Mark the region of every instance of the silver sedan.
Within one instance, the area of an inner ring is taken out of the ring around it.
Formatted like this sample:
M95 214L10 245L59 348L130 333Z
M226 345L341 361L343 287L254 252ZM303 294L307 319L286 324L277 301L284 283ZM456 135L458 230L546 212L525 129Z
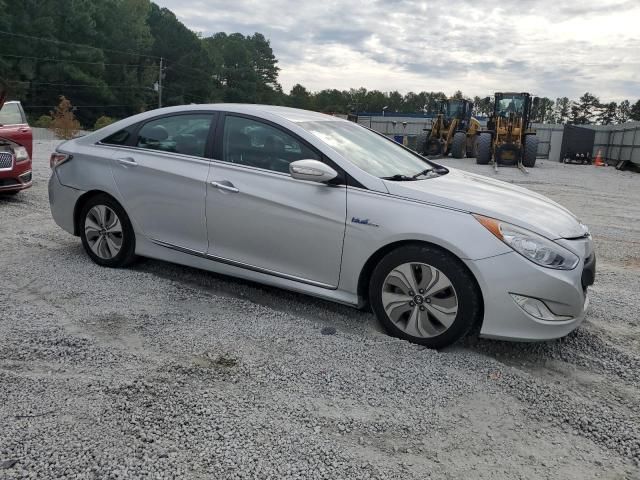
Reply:
M140 114L60 145L51 157L50 202L54 220L66 231L80 237L90 259L106 267L124 267L142 255L256 281L358 307L371 309L390 334L437 349L453 343L476 326L484 337L518 340L544 340L565 335L582 323L588 302L587 289L595 277L595 255L588 229L568 210L540 195L512 185L439 165L368 129L328 115L276 106L215 104L165 108Z

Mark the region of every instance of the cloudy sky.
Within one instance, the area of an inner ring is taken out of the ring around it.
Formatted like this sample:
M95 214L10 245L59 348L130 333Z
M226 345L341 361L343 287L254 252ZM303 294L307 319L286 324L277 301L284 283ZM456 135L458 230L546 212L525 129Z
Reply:
M411 91L443 91L449 95L459 88L467 95L485 96L497 90L529 91L540 96L576 98L587 90L604 100L640 99L640 0L487 0L470 2L459 0L422 1L406 0L361 1L355 0L234 0L155 0L159 5L169 8L190 28L208 35L219 31L248 33L261 32L269 39L281 67L280 81L286 92L297 82L312 90L328 88L348 89L362 86L368 89Z

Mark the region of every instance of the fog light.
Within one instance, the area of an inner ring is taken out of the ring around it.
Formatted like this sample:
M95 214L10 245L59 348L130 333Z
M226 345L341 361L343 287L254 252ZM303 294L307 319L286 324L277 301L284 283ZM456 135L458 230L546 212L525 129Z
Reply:
M544 302L538 299L521 295L511 293L511 295L517 305L528 314L538 319L548 321L563 321L572 319L573 317L569 316L555 315L547 306Z

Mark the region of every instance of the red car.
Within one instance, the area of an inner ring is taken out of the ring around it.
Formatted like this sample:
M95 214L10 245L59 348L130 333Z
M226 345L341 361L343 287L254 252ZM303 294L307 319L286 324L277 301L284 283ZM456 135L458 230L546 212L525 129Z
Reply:
M0 193L9 193L14 194L32 185L32 159L33 142L32 131L27 122L25 114L20 102L14 101L5 101L4 92L0 90Z

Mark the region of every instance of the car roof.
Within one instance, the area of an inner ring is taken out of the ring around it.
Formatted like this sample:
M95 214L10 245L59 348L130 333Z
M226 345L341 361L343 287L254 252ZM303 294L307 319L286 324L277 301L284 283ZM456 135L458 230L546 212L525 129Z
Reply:
M194 104L175 107L182 111L207 109L224 111L232 113L241 113L251 115L251 114L259 116L266 114L276 115L294 123L312 121L344 121L344 120L334 116L312 111L287 107L270 105L252 104L219 103L217 104Z

